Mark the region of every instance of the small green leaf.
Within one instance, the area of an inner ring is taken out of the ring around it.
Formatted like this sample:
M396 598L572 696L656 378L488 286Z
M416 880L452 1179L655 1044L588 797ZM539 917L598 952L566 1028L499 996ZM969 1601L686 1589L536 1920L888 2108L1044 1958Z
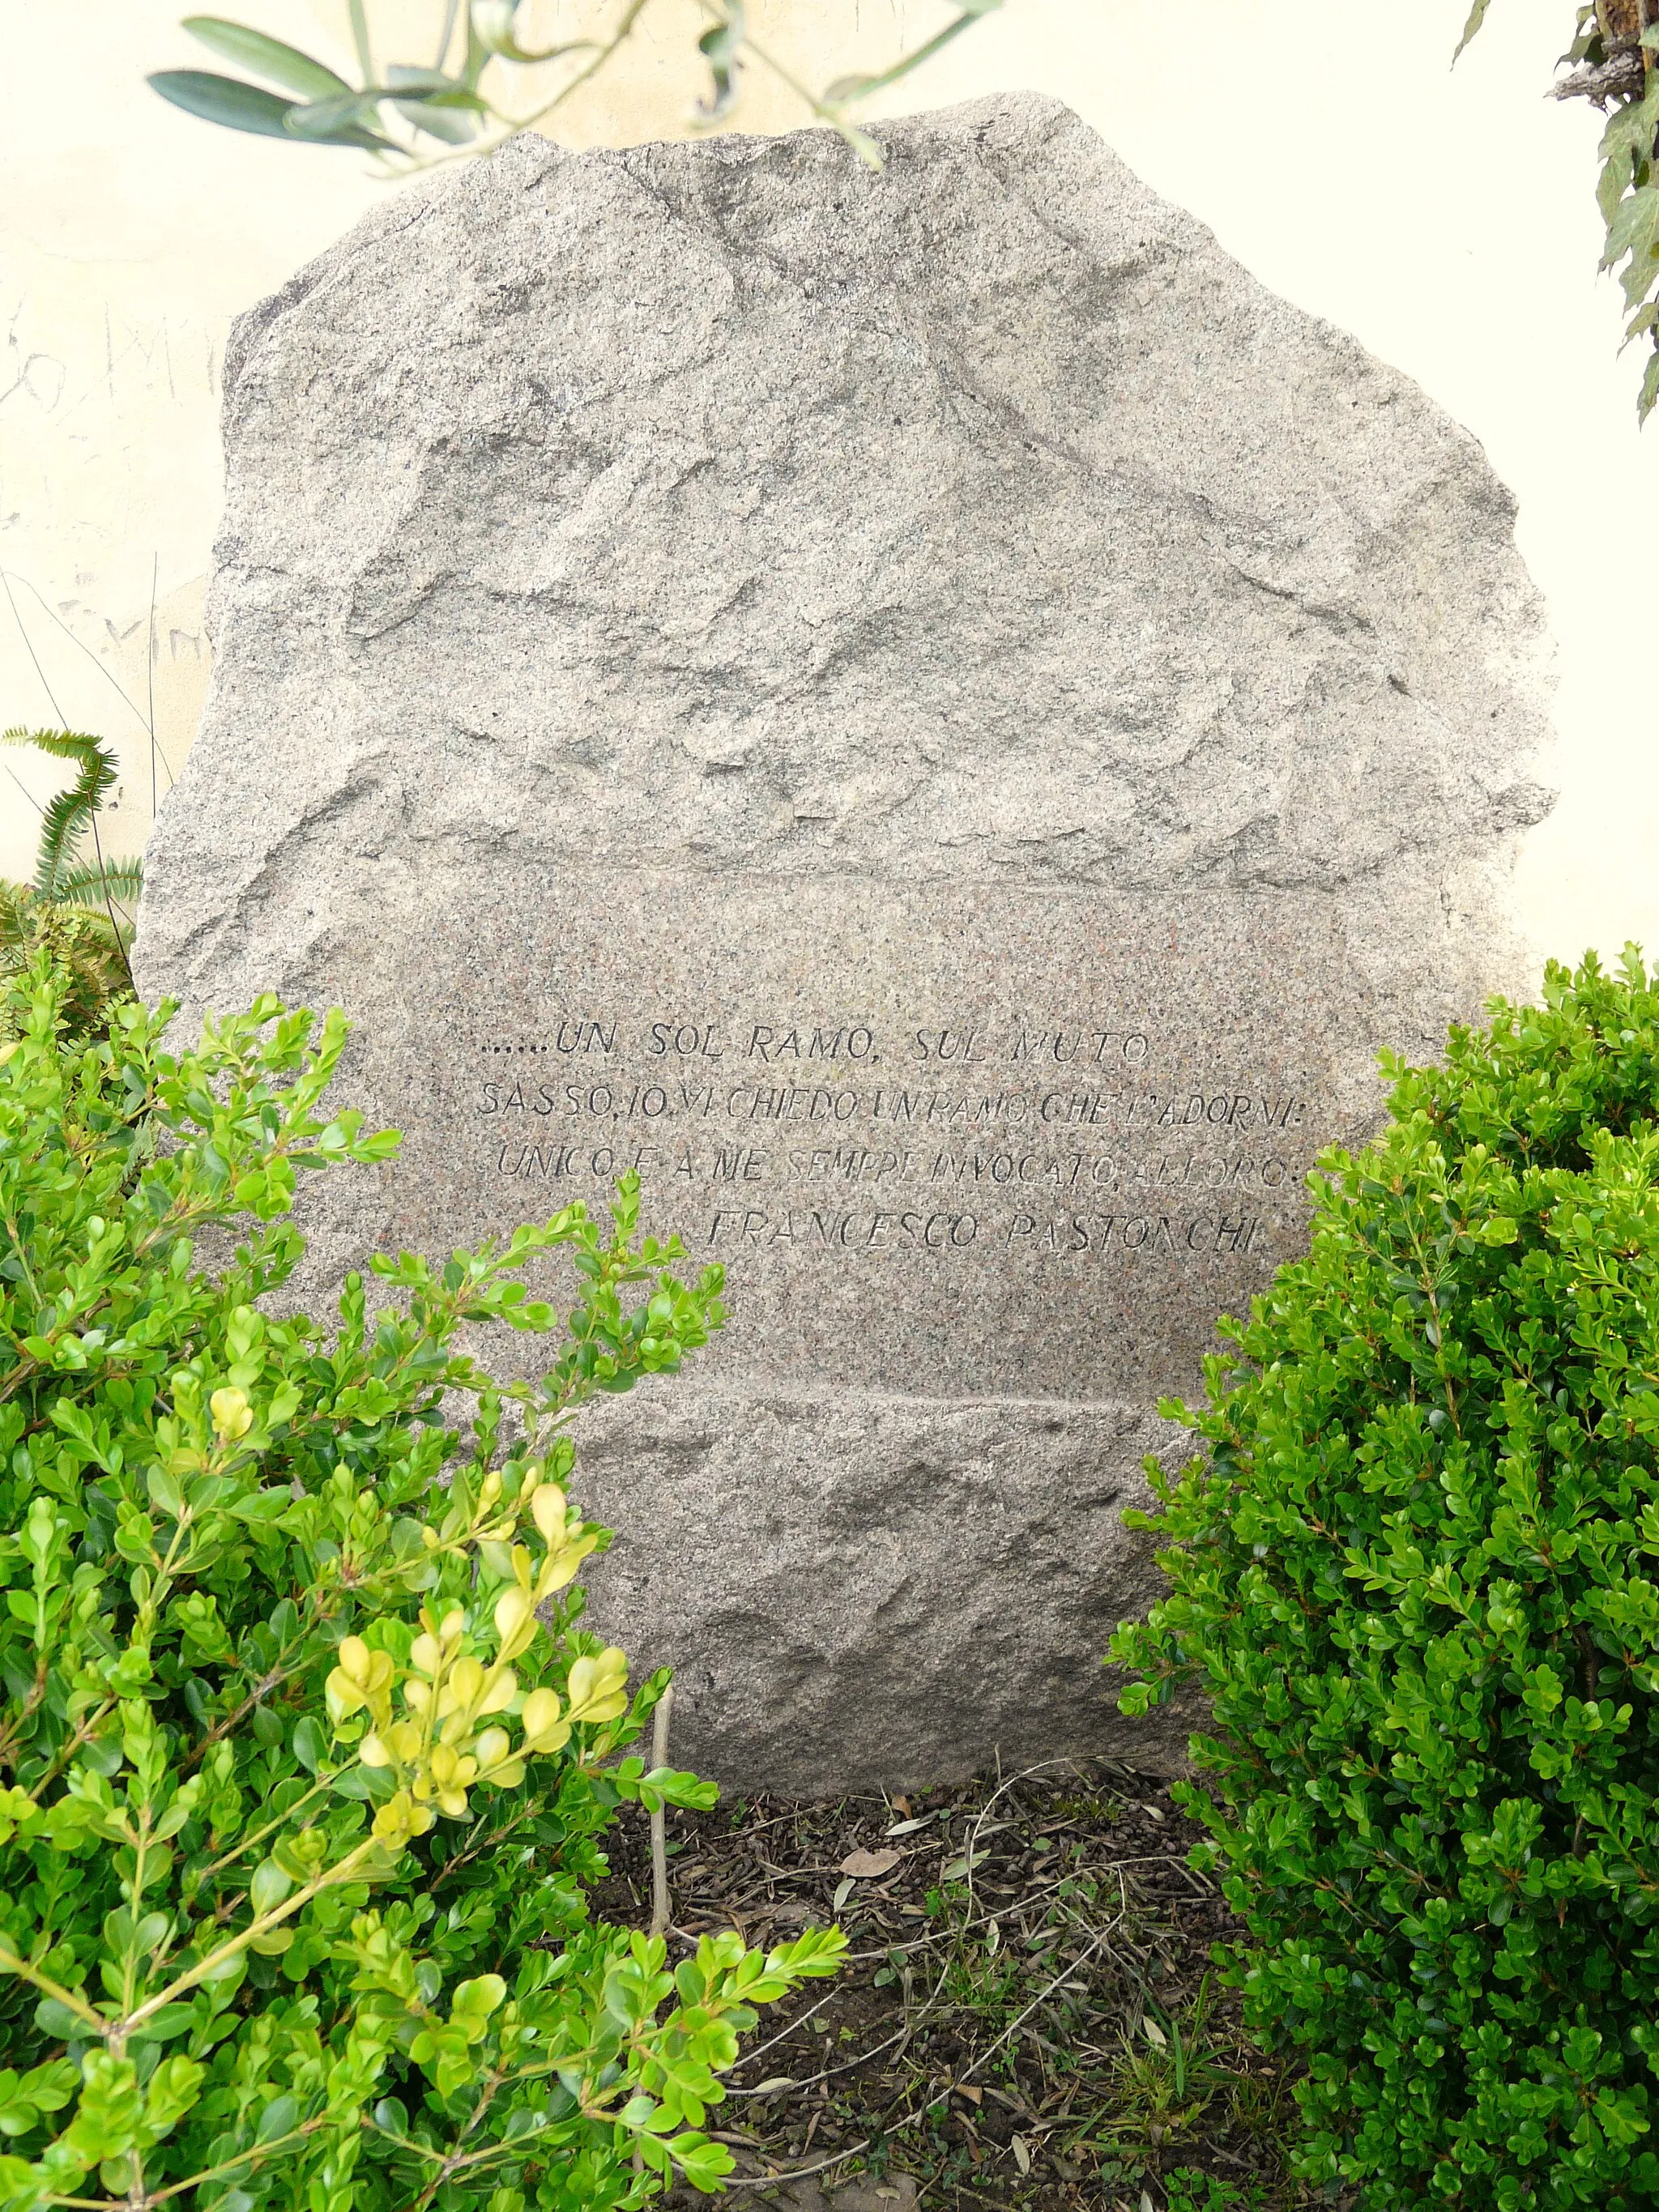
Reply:
M732 2154L723 2144L714 2143L703 2137L688 2133L675 2136L673 2143L673 2158L692 2186L708 2195L716 2191L722 2178L732 2172L735 2163Z
M91 1739L82 1747L80 1756L82 1763L99 1775L109 1779L118 1772L124 1755L118 1737L106 1735Z
M389 65L386 75L388 87L402 97L410 96L423 100L429 98L441 100L446 106L469 110L480 114L487 112L487 105L480 96L457 80L441 72L396 64Z
M473 113L460 111L460 103L439 95L428 100L395 102L398 113L418 130L446 143L456 145L467 143L478 134L479 124Z
M185 18L181 27L222 58L265 77L307 100L316 100L351 92L351 87L337 73L295 47L234 21L208 15Z
M1596 188L1596 199L1605 224L1611 226L1632 177L1632 163L1629 149L1622 149L1603 162Z
M1490 4L1490 0L1474 0L1453 57L1454 64L1480 31Z
M292 1877L273 1860L266 1859L257 1868L251 1881L249 1895L251 1907L256 1916L262 1916L281 1905L293 1889Z
M477 134L480 118L489 112L486 103L471 89L440 72L393 64L386 71L388 85L400 95L395 102L398 112L417 128L448 144L465 143Z
M1622 200L1609 227L1602 265L1610 268L1628 255L1630 260L1620 278L1628 305L1634 307L1644 299L1657 272L1655 264L1659 261L1659 184L1649 183Z
M162 2041L183 2033L191 2026L196 2015L191 2003L176 2002L161 2008L145 2020L139 2029L135 2030L131 2040Z
M164 99L189 113L230 129L278 137L289 137L284 122L293 103L262 88L213 73L192 70L172 70L151 74L146 81Z
M315 1776L326 1749L326 1738L320 1724L313 1716L306 1715L296 1724L292 1741L295 1757L307 1772Z
M182 1493L178 1478L158 1465L149 1471L147 1485L151 1500L161 1512L176 1520L183 1510Z
M42 2034L58 2041L88 2038L88 2025L77 2014L58 2000L48 1997L44 1999L35 2007L34 2023Z
M460 1984L455 1990L452 2008L455 2014L483 2020L503 2002L507 1990L505 1980L499 1974L489 1973Z
M260 2143L268 2143L292 2131L300 2118L300 2106L297 2098L290 2094L283 2094L272 2100L261 2112L256 2130L256 2141Z
M325 143L332 142L342 130L362 129L376 119L377 102L374 94L356 93L349 89L343 93L289 105L284 118L285 132L293 137Z
M295 132L288 126L297 104L258 87L209 72L173 70L150 75L147 81L161 97L189 113L225 127L254 134L289 139L299 135L309 142L380 151L395 150L390 141L354 124L336 130Z

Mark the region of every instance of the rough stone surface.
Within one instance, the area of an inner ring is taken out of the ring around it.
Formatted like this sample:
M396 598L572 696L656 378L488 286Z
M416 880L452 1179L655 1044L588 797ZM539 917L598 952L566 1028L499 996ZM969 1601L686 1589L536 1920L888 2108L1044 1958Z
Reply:
M947 1778L979 1762L1109 1747L1152 1765L1179 1757L1179 1730L1115 1723L1097 1654L1155 1575L1117 1519L1162 1429L1158 1394L1193 1386L1218 1308L1243 1304L1301 1233L1312 1160L1376 1118L1379 1044L1419 1051L1521 970L1504 889L1517 832L1541 812L1538 610L1512 542L1513 503L1469 437L1352 341L1270 295L1058 104L1022 95L880 127L887 167L869 176L825 133L570 156L532 138L384 209L239 325L227 376L228 483L208 718L153 842L138 958L144 987L224 1010L264 988L353 1013L352 1098L408 1133L404 1162L309 1194L314 1285L380 1245L442 1246L549 1212L637 1162L651 1218L729 1269L734 1322L694 1378L650 1388L590 1421L581 1492L623 1534L592 1582L597 1618L641 1659L681 1669L680 1752L726 1780L798 1790Z

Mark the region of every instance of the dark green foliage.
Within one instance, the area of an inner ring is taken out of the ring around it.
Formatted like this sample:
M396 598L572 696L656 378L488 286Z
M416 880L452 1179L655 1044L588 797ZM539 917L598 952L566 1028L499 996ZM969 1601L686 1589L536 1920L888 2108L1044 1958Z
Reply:
M1259 2186L1243 2186L1230 2180L1184 2167L1163 2177L1167 2212L1264 2212L1266 2199Z
M42 962L12 992L14 1041L0 1047L0 2203L283 2212L591 2212L645 2202L677 2174L708 2187L731 2161L703 2125L757 2008L834 1965L842 1939L820 1931L762 1955L727 1932L668 1972L662 1941L591 1921L584 1891L605 1869L598 1839L621 1803L708 1805L713 1789L630 1752L667 1676L627 1689L625 1656L583 1629L574 1574L610 1538L569 1507L568 1417L589 1396L673 1370L721 1324L718 1269L688 1286L664 1270L678 1250L637 1237L638 1183L622 1185L605 1233L576 1206L495 1251L377 1261L374 1287L350 1276L330 1328L268 1306L303 1249L287 1214L299 1172L384 1160L397 1143L323 1107L346 1029L264 1001L177 1057L162 1042L171 1007L116 1006L108 1037L83 1047L62 1035L62 983ZM453 1339L494 1324L549 1343L541 1382L497 1388ZM565 1322L518 1279L527 1261L564 1253L580 1297ZM195 1256L204 1233L230 1254L210 1272Z
M1164 1563L1173 1593L1112 1650L1144 1679L1124 1695L1130 1711L1194 1686L1212 1699L1214 1734L1195 1740L1201 1779L1185 1796L1213 1838L1201 1849L1254 1939L1233 1956L1253 2028L1305 2054L1304 2173L1352 2188L1362 2212L1418 2206L1633 2209L1659 2204L1659 986L1630 952L1620 976L1552 968L1540 1008L1495 1007L1490 1033L1454 1031L1443 1069L1393 1069L1392 1127L1358 1158L1330 1155L1307 1259L1286 1267L1208 1370L1208 1405L1183 1417L1207 1449L1176 1481L1157 1474Z

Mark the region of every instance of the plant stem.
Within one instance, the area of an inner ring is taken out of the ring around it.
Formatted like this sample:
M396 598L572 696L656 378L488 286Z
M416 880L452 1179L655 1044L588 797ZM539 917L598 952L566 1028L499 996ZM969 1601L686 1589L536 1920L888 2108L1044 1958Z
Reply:
M94 2028L94 2032L102 2035L106 2026L101 2016L76 1993L35 1969L7 1944L0 1943L0 1969L11 1972L64 2006Z
M514 134L530 128L561 106L578 88L599 71L627 40L650 0L629 0L614 35L598 49L592 60L575 73L553 98L526 117L509 120Z
M440 72L444 71L455 22L459 0L447 0L446 8L434 66Z
M286 1900L251 1921L250 1925L228 1939L191 1968L119 2021L100 2023L106 2036L126 2038L149 2017L211 1976L212 1970L290 1917L324 1890L343 1884L382 1847L380 1839L372 1836L313 1881L295 1891Z
M349 13L355 46L364 88L373 88L375 82L364 0L349 0Z
M665 1847L665 1801L660 1801L649 1816L653 1882L653 1910L649 1932L653 1937L662 1935L669 1924L671 1904L667 1875ZM659 1768L666 1765L670 1730L675 1692L672 1681L665 1689L653 1714L653 1765Z

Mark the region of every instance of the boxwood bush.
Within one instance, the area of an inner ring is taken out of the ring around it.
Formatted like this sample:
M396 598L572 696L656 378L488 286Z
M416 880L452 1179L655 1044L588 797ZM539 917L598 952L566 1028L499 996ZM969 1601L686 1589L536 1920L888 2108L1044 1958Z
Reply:
M1443 1067L1393 1067L1390 1125L1366 1151L1324 1159L1308 1257L1285 1267L1209 1366L1203 1407L1170 1407L1203 1445L1177 1477L1152 1468L1170 1595L1112 1649L1139 1675L1122 1701L1133 1712L1187 1688L1205 1693L1214 1714L1183 1798L1210 1832L1200 1850L1248 1931L1230 1958L1254 2030L1303 2056L1301 2171L1360 2209L1659 2206L1659 985L1632 949L1619 974L1551 968L1540 1006L1493 1006L1489 1030L1453 1031Z
M495 1250L377 1260L373 1284L352 1276L327 1328L273 1303L303 1249L288 1212L299 1172L384 1160L397 1141L325 1106L345 1027L264 1001L180 1054L166 1048L169 1006L109 1006L106 1036L66 1036L64 983L43 955L14 992L0 1094L0 2206L350 2212L586 2212L642 2203L677 2177L709 2189L732 2161L704 2124L757 2007L834 1966L842 1939L822 1930L764 1954L727 1930L668 1968L663 1940L594 1920L586 1894L605 1868L599 1841L622 1802L708 1804L713 1789L629 1750L668 1678L628 1686L625 1656L585 1630L574 1576L607 1538L571 1505L569 1418L586 1397L675 1370L721 1322L718 1270L687 1285L667 1270L678 1250L638 1237L638 1185L624 1184L604 1229L576 1206ZM455 1343L463 1325L548 1339L539 1382L501 1388ZM580 1288L567 1316L526 1292L526 1261L564 1254Z

